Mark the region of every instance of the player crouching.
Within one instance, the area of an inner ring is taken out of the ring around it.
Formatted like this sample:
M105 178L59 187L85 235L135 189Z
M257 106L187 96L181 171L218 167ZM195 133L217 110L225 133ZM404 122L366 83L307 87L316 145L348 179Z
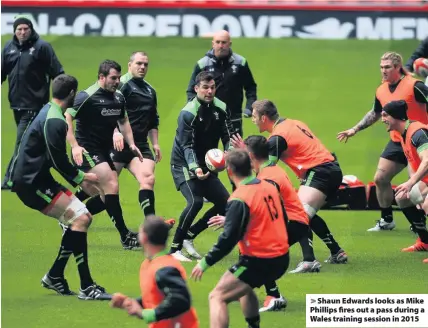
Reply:
M428 234L425 217L428 212L428 201L426 197L428 193L428 126L416 121L409 121L407 115L407 103L402 100L398 101L392 101L385 105L382 112L382 122L388 126L388 131L398 131L400 134L400 141L409 164L414 173L407 182L400 185L396 188L396 199L397 203L419 237L414 245L402 249L403 252L411 252L428 251ZM420 205L423 211L419 210L415 205ZM424 263L428 263L428 259L424 259Z

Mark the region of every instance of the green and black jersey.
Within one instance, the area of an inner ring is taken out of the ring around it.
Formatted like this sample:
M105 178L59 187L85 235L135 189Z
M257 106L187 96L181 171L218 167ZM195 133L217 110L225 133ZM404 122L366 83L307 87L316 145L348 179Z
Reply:
M53 102L49 102L42 109L37 116L24 133L21 143L18 150L18 156L13 164L11 178L13 184L36 185L41 181L50 177L50 168L53 168L61 174L68 182L74 186L81 183L84 177L84 173L70 163L67 154L66 146L67 124L61 108Z
M125 98L127 105L127 113L133 133L134 139L137 144L141 142L147 142L148 132L153 129L158 129L159 119L157 108L157 97L155 89L146 81L144 79L134 78L128 73L121 77L121 82L119 89Z
M231 126L230 116L225 103L214 97L213 103L207 103L200 101L196 97L188 103L181 111L178 118L178 124L171 157L171 164L182 167L186 167L190 170L194 170L199 167L206 168L205 157L207 151L214 148L218 148L219 141L221 140L225 150L229 150L231 134L233 130Z
M66 111L76 120L75 136L79 146L83 147L88 151L91 149L105 149L109 151L113 148L113 134L119 120L123 119L127 116L126 109L126 101L121 91L111 92L102 88L96 83L87 89L78 93L75 99L73 106Z

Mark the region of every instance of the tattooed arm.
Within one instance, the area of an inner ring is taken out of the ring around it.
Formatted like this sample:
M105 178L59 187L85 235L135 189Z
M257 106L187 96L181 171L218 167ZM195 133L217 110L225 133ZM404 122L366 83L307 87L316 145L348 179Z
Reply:
M381 115L380 113L376 112L373 109L368 112L358 124L353 127L353 129L357 132L362 130L370 126L376 122L380 119Z
M363 117L363 118L359 123L352 128L338 133L337 138L339 141L343 141L347 142L348 139L354 136L357 132L362 130L370 126L380 119L381 115L382 109L381 103L379 101L376 96L372 109Z

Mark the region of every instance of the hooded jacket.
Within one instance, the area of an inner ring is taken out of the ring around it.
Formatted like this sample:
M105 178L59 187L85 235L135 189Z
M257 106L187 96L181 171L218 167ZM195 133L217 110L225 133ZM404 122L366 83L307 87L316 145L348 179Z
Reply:
M202 71L213 73L216 85L216 92L215 96L226 104L231 113L231 120L242 117L243 93L244 88L247 101L246 108L251 110L252 103L257 100L257 87L247 61L244 57L230 51L227 57L219 59L215 56L212 48L205 56L198 61L195 67L190 80L187 91L188 102L197 95L194 89L196 76Z
M40 38L33 28L30 38L21 45L14 34L13 39L6 43L2 51L1 83L3 83L8 77L9 89L8 98L10 103L10 107L14 110L23 110L40 111L43 106L49 102L50 86L50 80L61 74L65 73L63 68L50 44Z

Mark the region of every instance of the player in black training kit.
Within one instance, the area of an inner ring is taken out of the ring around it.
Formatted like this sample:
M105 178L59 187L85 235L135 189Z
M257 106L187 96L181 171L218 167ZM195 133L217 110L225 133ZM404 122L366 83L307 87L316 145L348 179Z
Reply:
M157 110L157 97L155 89L144 79L148 70L149 62L148 55L144 52L134 52L131 55L128 65L128 73L121 77L121 82L118 88L125 98L127 105L127 111L133 134L136 145L145 159L141 162L137 155L130 149L128 144L124 142L123 134L116 127L113 138L113 143L114 149L109 153L113 162L118 175L119 175L125 166L137 180L140 186L138 199L145 216L155 215L155 198L153 190L155 181L154 170L155 172L155 162L159 162L162 157L160 148L158 142L158 132L159 118ZM88 210L94 215L104 210L106 206L99 195L90 199L87 203ZM148 136L152 145L155 155L154 156L147 140ZM171 219L166 221L171 227L175 221Z
M31 123L23 136L11 175L12 189L26 206L41 212L47 216L55 218L64 225L68 227L63 234L60 248L56 259L50 270L42 279L42 286L55 291L61 295L76 295L70 290L64 275L64 271L69 258L73 254L76 260L81 283L78 298L84 300L106 300L111 299L111 295L107 294L104 288L94 283L91 276L88 264L87 239L87 231L90 225L92 218L85 205L66 188L54 180L50 172L51 167L61 174L64 179L74 186L79 185L91 195L98 181L97 175L93 173L84 173L69 162L66 147L67 124L64 117L64 112L73 102L78 86L77 80L73 77L62 74L55 78L52 85L53 99L41 109L35 120Z
M118 176L110 154L113 144L113 134L117 124L124 135L130 149L143 161L142 154L134 143L133 135L126 111L126 102L122 93L116 90L119 85L121 70L120 65L113 61L107 60L100 63L98 74L98 82L77 94L73 107L68 109L65 115L69 127L67 138L72 148L72 157L75 164L84 171L96 173L100 181L100 195L104 201L107 212L120 234L123 249L131 249L139 247L138 234L129 231L124 222L118 192ZM73 132L73 119L76 119L76 138ZM76 193L81 200L88 196L83 193Z
M171 168L174 182L176 187L186 199L187 205L180 217L179 224L175 234L171 249L171 253L180 261L191 261L180 252L183 245L190 256L201 258L193 246L193 238L208 227L207 221L216 214L224 215L229 193L219 179L217 174L208 171L204 160L206 152L213 148L217 148L221 139L225 150L229 149L231 133L231 123L225 103L215 98L215 83L213 75L207 72L200 72L196 78L195 90L197 95L182 109L178 118L178 125L171 156ZM191 224L203 205L204 197L214 204L195 225L190 228Z

